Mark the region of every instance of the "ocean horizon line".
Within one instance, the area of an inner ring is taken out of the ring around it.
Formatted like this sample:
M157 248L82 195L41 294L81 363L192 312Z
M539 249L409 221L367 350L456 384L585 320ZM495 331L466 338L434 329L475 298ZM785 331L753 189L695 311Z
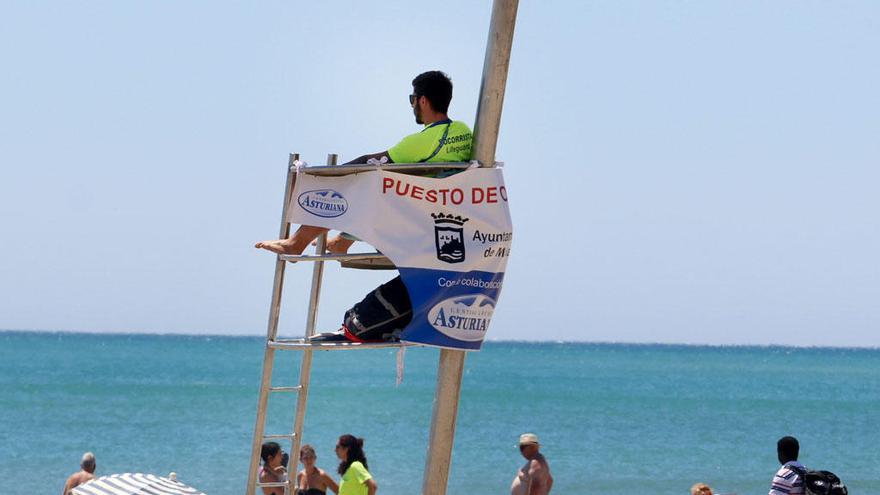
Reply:
M790 343L782 344L740 343L706 343L684 342L607 341L595 340L570 340L548 339L543 340L507 339L495 339L489 338L483 342L488 345L503 344L567 345L601 346L614 347L657 347L680 348L709 348L728 349L732 348L753 349L800 349L807 350L812 349L819 350L823 349L838 350L880 350L880 346L866 345L862 346L852 345L794 345ZM0 335L7 334L33 334L99 336L116 337L147 337L214 338L249 339L263 340L266 335L211 333L167 332L121 331L90 331L63 329L0 329Z

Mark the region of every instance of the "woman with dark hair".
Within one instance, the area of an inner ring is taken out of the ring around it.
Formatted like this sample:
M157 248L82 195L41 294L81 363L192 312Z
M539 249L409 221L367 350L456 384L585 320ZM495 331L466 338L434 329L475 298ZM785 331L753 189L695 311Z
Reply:
M286 481L286 468L283 464L283 452L279 444L275 442L267 442L262 445L261 456L263 464L260 468L259 477L260 483L267 483L282 482ZM283 487L262 487L264 495L275 495L284 493Z
M341 461L338 468L338 472L342 477L339 487L339 495L374 495L377 490L377 485L368 471L367 461L363 449L363 440L348 434L340 436L335 449L336 454Z
M300 448L300 461L305 468L297 474L297 495L325 495L328 488L335 493L339 493L339 487L332 478L326 472L315 465L317 457L314 448L307 443Z

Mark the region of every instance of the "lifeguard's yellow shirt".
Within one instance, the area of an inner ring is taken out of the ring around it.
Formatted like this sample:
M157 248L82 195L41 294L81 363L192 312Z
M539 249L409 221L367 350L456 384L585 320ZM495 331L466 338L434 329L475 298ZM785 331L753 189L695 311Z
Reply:
M427 125L423 130L405 137L398 143L388 150L388 155L394 163L451 162L466 162L471 160L473 136L470 128L464 123L460 121L452 121L447 119Z

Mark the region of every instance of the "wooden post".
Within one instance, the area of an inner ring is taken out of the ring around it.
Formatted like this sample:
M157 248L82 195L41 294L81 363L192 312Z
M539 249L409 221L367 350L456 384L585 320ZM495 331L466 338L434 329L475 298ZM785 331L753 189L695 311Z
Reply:
M518 0L494 0L486 49L481 87L474 132L474 158L484 167L494 166L496 149L518 4ZM442 349L440 353L437 384L433 406L432 419L422 492L423 495L446 495L465 358L465 351Z

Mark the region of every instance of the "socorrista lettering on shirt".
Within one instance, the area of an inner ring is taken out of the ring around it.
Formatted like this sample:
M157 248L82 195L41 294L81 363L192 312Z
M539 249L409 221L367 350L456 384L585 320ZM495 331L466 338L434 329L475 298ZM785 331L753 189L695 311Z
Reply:
M398 143L388 150L388 155L394 163L444 162L465 162L471 159L473 138L471 130L463 121L448 121L448 123L441 121L427 126L421 131L405 137Z

